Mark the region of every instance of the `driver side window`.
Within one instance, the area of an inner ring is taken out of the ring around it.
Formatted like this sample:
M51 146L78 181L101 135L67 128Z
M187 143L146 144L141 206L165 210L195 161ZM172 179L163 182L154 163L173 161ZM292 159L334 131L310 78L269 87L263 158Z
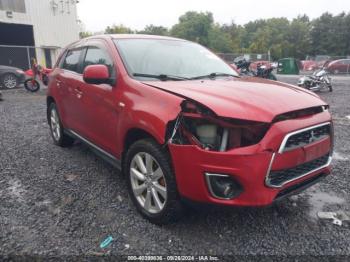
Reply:
M111 77L115 77L115 72L113 62L111 58L109 56L106 51L105 51L100 48L93 46L91 46L87 49L85 58L83 64L83 71L87 66L92 65L106 65L108 68Z

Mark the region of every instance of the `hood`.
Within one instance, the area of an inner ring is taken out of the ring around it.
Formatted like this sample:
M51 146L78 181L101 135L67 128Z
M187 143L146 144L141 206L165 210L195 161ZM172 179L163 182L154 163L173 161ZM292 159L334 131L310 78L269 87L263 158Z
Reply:
M288 112L316 106L327 105L316 94L301 88L291 85L279 82L266 80L258 78L249 77L249 78L234 79L228 78L212 80L184 81L148 81L143 83L150 86L172 93L176 95L196 101L201 104L206 106L220 116L225 117L265 122L271 122L275 116Z
M1 65L0 68L0 70L4 70L8 71L6 70L10 71L21 70L21 69L14 67L9 66L5 66Z

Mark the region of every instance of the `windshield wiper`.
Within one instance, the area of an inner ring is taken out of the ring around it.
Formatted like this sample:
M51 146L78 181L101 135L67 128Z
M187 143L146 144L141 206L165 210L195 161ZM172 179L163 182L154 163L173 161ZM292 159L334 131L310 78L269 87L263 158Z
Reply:
M133 76L139 77L152 78L158 79L162 81L172 80L177 81L186 80L190 80L190 79L185 77L177 76L162 74L157 75L149 74L137 73L133 73Z
M228 76L235 77L239 78L239 76L233 74L225 73L212 73L210 74L205 75L189 78L192 80L202 79L207 78L213 79L217 77L224 76Z

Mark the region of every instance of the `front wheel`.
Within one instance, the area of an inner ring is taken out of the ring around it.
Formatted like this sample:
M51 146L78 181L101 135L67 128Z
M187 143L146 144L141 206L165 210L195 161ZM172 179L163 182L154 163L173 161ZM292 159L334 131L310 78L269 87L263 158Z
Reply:
M176 221L182 215L183 209L177 189L175 177L171 165L169 153L165 150L157 143L151 139L146 139L135 142L128 151L125 160L124 171L127 177L128 188L129 194L139 213L151 222L157 224L167 224Z
M33 79L27 79L24 83L24 85L25 89L31 92L36 92L40 89L40 85L39 82Z

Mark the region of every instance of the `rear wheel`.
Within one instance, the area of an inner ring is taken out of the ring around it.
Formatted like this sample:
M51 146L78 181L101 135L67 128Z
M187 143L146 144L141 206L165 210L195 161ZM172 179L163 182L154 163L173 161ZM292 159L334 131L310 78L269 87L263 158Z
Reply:
M1 83L4 88L11 89L16 88L18 85L18 79L14 74L8 73L3 76L1 80Z
M64 133L64 129L62 125L58 111L55 103L51 103L49 107L48 114L49 119L48 119L50 127L51 135L55 144L59 146L64 147L72 145L74 143L74 139L70 137Z
M25 89L31 92L37 92L40 88L40 86L39 82L33 79L27 79L24 83Z
M183 208L177 189L175 177L172 169L168 152L164 149L152 139L146 139L135 142L128 151L125 159L124 172L126 173L128 186L129 194L139 213L153 223L158 224L167 224L178 220L182 214Z
M42 76L42 81L45 86L48 86L49 80L48 76L45 74Z

